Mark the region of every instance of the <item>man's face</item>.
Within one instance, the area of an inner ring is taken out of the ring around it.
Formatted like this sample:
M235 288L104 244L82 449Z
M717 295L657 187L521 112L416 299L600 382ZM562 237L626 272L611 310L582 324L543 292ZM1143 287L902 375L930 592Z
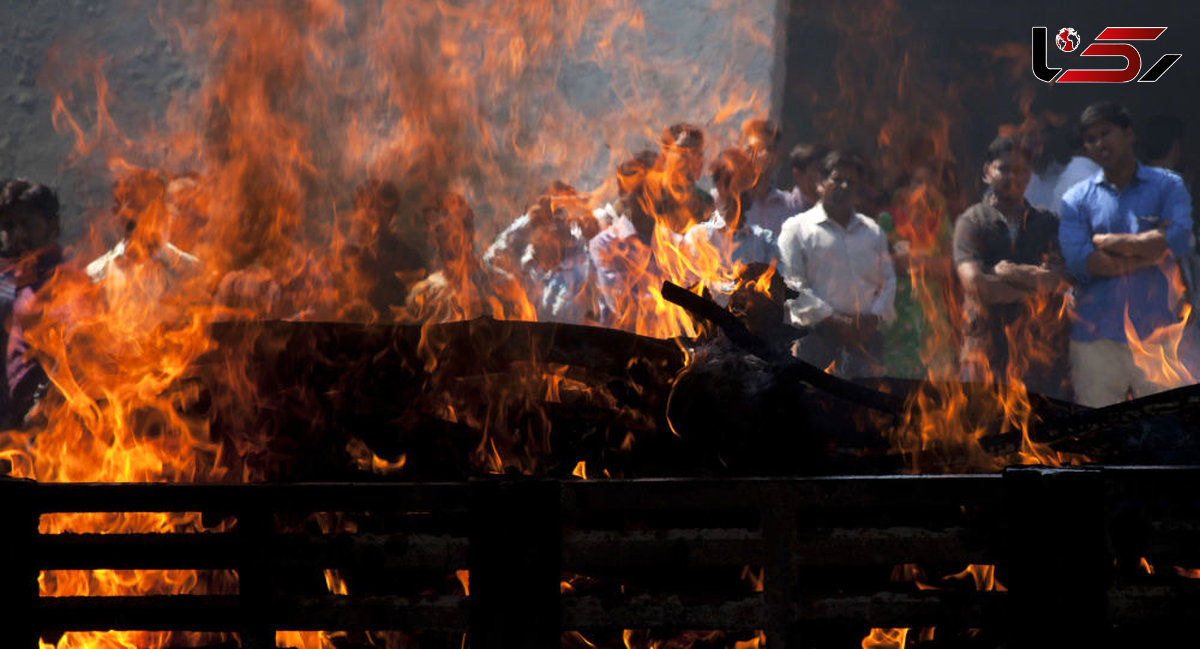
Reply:
M756 178L760 179L773 177L779 161L779 149L777 145L757 134L748 135L743 144L743 149L753 162Z
M850 164L842 164L836 166L831 173L824 178L818 186L818 191L823 202L828 206L839 208L853 208L856 202L861 178L861 174L855 166Z
M1085 149L1089 157L1106 170L1125 163L1133 158L1133 151L1134 139L1132 127L1123 128L1106 121L1100 121L1089 126L1082 132Z
M822 172L818 164L811 163L802 169L798 170L793 167L793 177L796 185L799 186L801 191L806 198L811 201L816 200L819 196L819 186L823 179Z
M14 216L11 230L8 234L8 246L10 251L15 254L24 254L50 245L55 241L57 233L53 227L46 219L35 213L18 211Z
M1045 155L1045 124L1040 121L1036 120L1031 123L1029 127L1022 135L1022 143L1026 149L1030 152L1030 162L1039 160Z
M983 175L984 182L989 185L996 196L1004 202L1021 200L1031 177L1032 172L1027 156L1017 152L1009 152L997 158L984 166Z

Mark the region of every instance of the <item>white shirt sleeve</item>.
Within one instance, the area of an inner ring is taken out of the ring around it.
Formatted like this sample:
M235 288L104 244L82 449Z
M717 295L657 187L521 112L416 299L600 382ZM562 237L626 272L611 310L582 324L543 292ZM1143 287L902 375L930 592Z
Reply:
M783 269L785 283L799 293L798 297L786 302L791 322L801 326L812 326L833 314L834 309L815 292L807 276L806 260L803 239L800 235L799 222L788 222L781 230L779 241L779 248Z

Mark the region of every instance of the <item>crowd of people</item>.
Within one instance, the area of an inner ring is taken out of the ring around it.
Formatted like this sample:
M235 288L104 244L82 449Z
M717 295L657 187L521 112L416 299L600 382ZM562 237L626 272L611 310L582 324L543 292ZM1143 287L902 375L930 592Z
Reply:
M1023 129L996 138L983 153L982 195L970 206L960 198L954 166L916 149L889 193L876 189L872 166L856 153L815 143L799 144L790 152L791 190L774 183L782 158L780 129L767 119L744 123L738 141L705 164L705 133L685 122L666 127L655 150L642 150L616 166L616 194L608 202L555 180L479 255L474 211L463 195L433 193L419 211L420 233L397 231L398 193L393 183L371 181L358 190L356 208L370 216L371 243L346 252L372 284L367 306L386 320L425 323L488 316L592 324L633 330L664 311L658 292L664 279L695 288L725 306L740 287L774 270L786 284L779 335L806 335L770 343L831 372L850 377L886 375L985 382L1023 382L1030 390L1096 407L1176 386L1137 363L1135 346L1167 328L1183 329L1199 275L1190 195L1183 177L1183 124L1171 118L1155 118L1137 139L1129 111L1114 102L1096 102L1081 113L1072 159L1058 162L1046 154L1041 129ZM23 309L64 257L58 245L59 205L53 190L25 180L13 180L0 192L0 335L6 363L0 399L6 425L16 425L46 382L22 336ZM181 277L194 272L200 261L163 238L159 227L129 217L121 243L84 267L91 281L104 284L128 264L151 259ZM214 302L230 308L253 306L260 316L297 317L277 279L249 264L226 274L215 287ZM144 215L147 198L118 184L117 207ZM186 192L195 179L155 182L167 206L173 191Z

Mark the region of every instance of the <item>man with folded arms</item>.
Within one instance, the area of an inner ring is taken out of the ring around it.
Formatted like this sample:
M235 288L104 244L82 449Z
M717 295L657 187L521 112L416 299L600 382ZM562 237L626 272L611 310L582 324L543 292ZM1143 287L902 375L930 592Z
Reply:
M1123 106L1108 101L1091 104L1081 115L1081 130L1087 154L1101 166L1101 171L1072 187L1064 196L1059 236L1066 267L1075 280L1075 302L1070 347L1071 373L1077 402L1097 407L1175 387L1137 367L1126 331L1126 318L1138 340L1146 340L1158 329L1180 323L1182 299L1177 261L1190 253L1192 221L1190 198L1181 177L1167 170L1141 165L1134 156L1134 135L1131 116Z

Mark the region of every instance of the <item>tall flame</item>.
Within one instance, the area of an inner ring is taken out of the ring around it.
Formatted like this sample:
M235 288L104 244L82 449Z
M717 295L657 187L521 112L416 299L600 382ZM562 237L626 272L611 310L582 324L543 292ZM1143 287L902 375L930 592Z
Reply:
M211 404L239 434L233 439L215 440L208 416L197 414L193 362L213 348L208 329L217 320L267 319L388 321L407 312L402 295L435 260L430 227L419 209L431 192L456 193L478 213L480 238L470 233L459 242L462 259L472 257L492 232L526 209L525 197L552 177L577 179L596 188L592 202L603 203L614 163L656 136L665 116L702 124L714 140L730 136L741 117L765 112L765 94L734 69L702 88L692 84L694 72L649 34L664 17L634 0L424 3L390 0L354 3L329 0L222 2L153 19L175 49L196 66L201 86L174 96L166 119L144 132L126 134L107 108L114 98L103 71L116 64L102 54L82 64L83 81L60 88L52 119L75 143L68 163L103 170L116 182L113 214L93 205L89 236L74 246L79 264L66 266L17 308L22 333L54 387L31 416L28 429L0 434L0 456L11 461L13 475L47 481L127 482L253 481L267 477L242 457L261 451L271 430L256 414L266 400L234 358L225 370L230 402ZM532 359L513 376L482 379L492 402L467 404L450 395L433 399L442 416L485 430L476 460L489 470L534 470L533 458L549 444L549 421L514 415L585 391L558 370ZM97 571L42 575L43 595L236 592L236 576L222 573ZM197 513L47 517L43 532L171 532L201 529ZM688 317L653 291L616 324L661 337L695 331ZM67 634L58 648L158 647L181 641L178 634ZM741 16L731 22L736 64L771 40ZM493 295L489 316L531 318L534 311L522 291ZM358 465L382 472L403 470L404 458L390 463L359 447L349 450ZM686 263L676 241L663 241L661 265L682 278ZM308 648L333 646L328 634L285 634L278 641ZM607 94L581 92L571 84L583 72L608 84ZM430 369L438 362L438 342L428 327L421 351ZM424 323L482 315L465 312L416 319ZM330 573L330 590L344 593L347 584ZM647 77L655 78L662 94L645 92ZM377 272L390 253L397 272ZM82 271L83 264L107 249L110 253ZM737 16L739 8L731 4L713 9ZM529 429L505 434L514 419ZM404 255L380 248L404 243ZM529 444L515 449L514 434Z

